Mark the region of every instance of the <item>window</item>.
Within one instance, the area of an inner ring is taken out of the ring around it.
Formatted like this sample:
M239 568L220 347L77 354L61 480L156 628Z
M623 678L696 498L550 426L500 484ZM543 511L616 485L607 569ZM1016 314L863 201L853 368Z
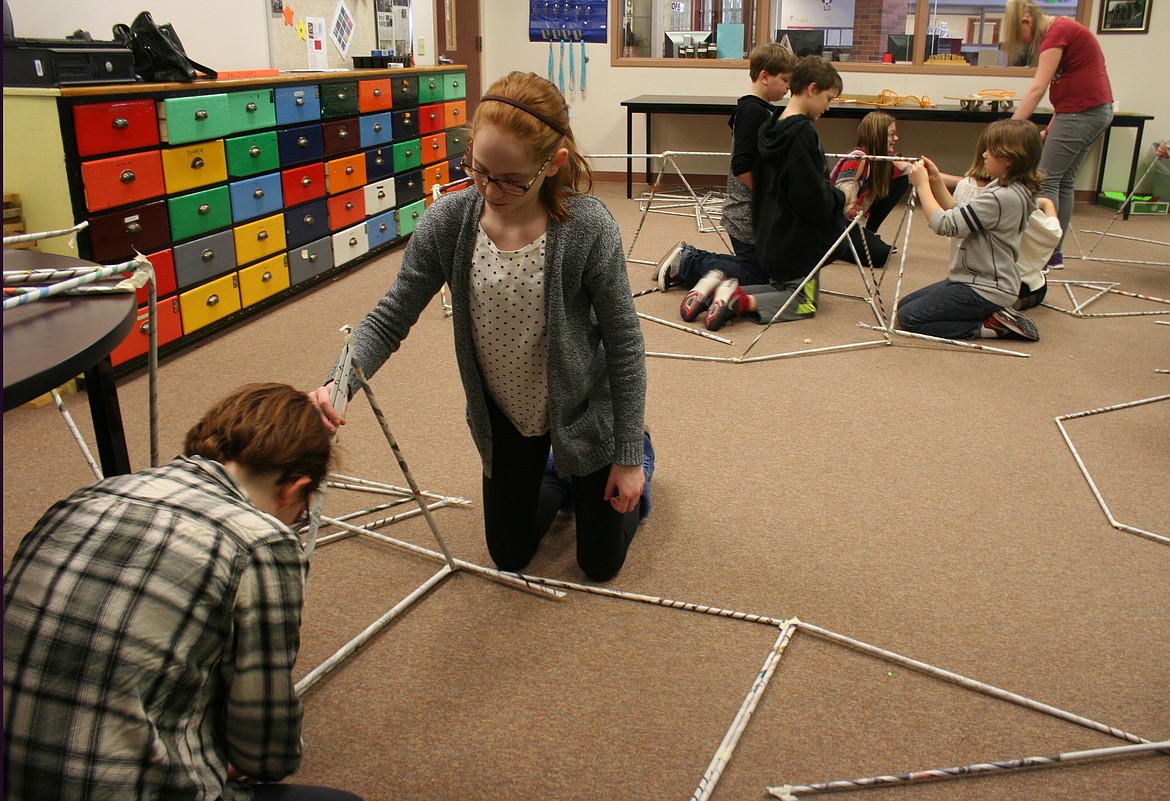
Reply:
M621 13L615 63L661 65L660 58L686 66L701 66L701 59L741 60L757 41L786 41L798 55L817 52L837 62L857 64L860 69L885 69L885 63L967 70L972 66L997 68L1023 65L1009 63L1001 40L1004 0L622 0L614 5ZM1043 6L1047 14L1075 17L1087 15L1091 0L1047 0Z

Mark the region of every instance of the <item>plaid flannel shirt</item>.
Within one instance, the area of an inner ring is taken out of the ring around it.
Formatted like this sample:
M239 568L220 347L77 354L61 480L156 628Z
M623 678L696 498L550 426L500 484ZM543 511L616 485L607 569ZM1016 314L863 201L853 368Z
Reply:
M9 799L235 799L251 797L245 786L225 782L229 762L252 779L275 781L295 771L301 759L301 707L291 674L297 654L306 565L299 540L283 523L253 507L246 493L219 463L197 457L180 457L161 467L105 480L54 505L23 540L5 579L4 654L5 780Z

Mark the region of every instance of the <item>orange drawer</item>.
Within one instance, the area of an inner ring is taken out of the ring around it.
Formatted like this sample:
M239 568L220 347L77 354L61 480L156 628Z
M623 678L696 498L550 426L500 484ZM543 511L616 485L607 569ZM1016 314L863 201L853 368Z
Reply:
M338 158L328 161L326 165L326 185L328 194L337 194L366 184L366 162L364 154L360 153L355 155Z
M444 114L444 128L454 128L463 126L468 123L466 111L466 101L462 100L460 101L451 101L443 104Z
M446 160L447 156L446 141L447 138L445 133L437 133L421 137L420 148L422 164L431 164L437 161Z
M243 308L252 305L290 286L289 273L286 254L282 254L239 270L239 290Z
M447 161L423 167L424 192L427 199L432 198L432 187L436 185L443 185L449 182L449 165Z
M359 100L359 111L364 114L369 112L389 110L392 106L391 79L360 80L358 88Z
M73 111L76 144L79 156L83 158L101 154L155 146L159 144L159 131L154 101L147 99L82 105L74 106Z
M341 195L332 196L328 200L328 212L330 229L336 231L359 222L366 216L365 209L365 194L364 187Z
M137 202L166 194L161 156L157 150L142 152L86 162L81 165L87 208L92 212Z
M112 365L116 366L148 352L149 346L149 319L147 306L141 306L138 311L136 325L127 337L111 354ZM180 306L178 298L174 297L156 304L156 311L158 335L156 344L160 347L179 338L183 333L181 321Z

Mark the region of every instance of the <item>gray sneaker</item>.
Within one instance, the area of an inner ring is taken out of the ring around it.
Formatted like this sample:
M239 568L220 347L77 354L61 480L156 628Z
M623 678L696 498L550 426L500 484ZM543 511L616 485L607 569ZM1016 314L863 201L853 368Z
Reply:
M1020 312L1005 308L992 313L983 324L996 331L999 338L1014 339L1028 341L1039 341L1040 337L1036 324L1028 316Z
M672 286L678 285L681 262L686 249L686 244L683 240L675 244L658 263L655 269L654 277L659 288L665 292Z

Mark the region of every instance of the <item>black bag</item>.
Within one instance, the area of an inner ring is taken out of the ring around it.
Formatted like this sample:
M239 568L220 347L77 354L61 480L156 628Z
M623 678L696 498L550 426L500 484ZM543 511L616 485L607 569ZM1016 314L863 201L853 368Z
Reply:
M128 28L125 24L114 25L113 32L115 39L124 43L134 54L136 74L145 82L193 82L196 78L196 70L203 72L210 79L216 79L218 72L190 59L186 54L182 44L170 23L158 26L148 11L142 11Z

